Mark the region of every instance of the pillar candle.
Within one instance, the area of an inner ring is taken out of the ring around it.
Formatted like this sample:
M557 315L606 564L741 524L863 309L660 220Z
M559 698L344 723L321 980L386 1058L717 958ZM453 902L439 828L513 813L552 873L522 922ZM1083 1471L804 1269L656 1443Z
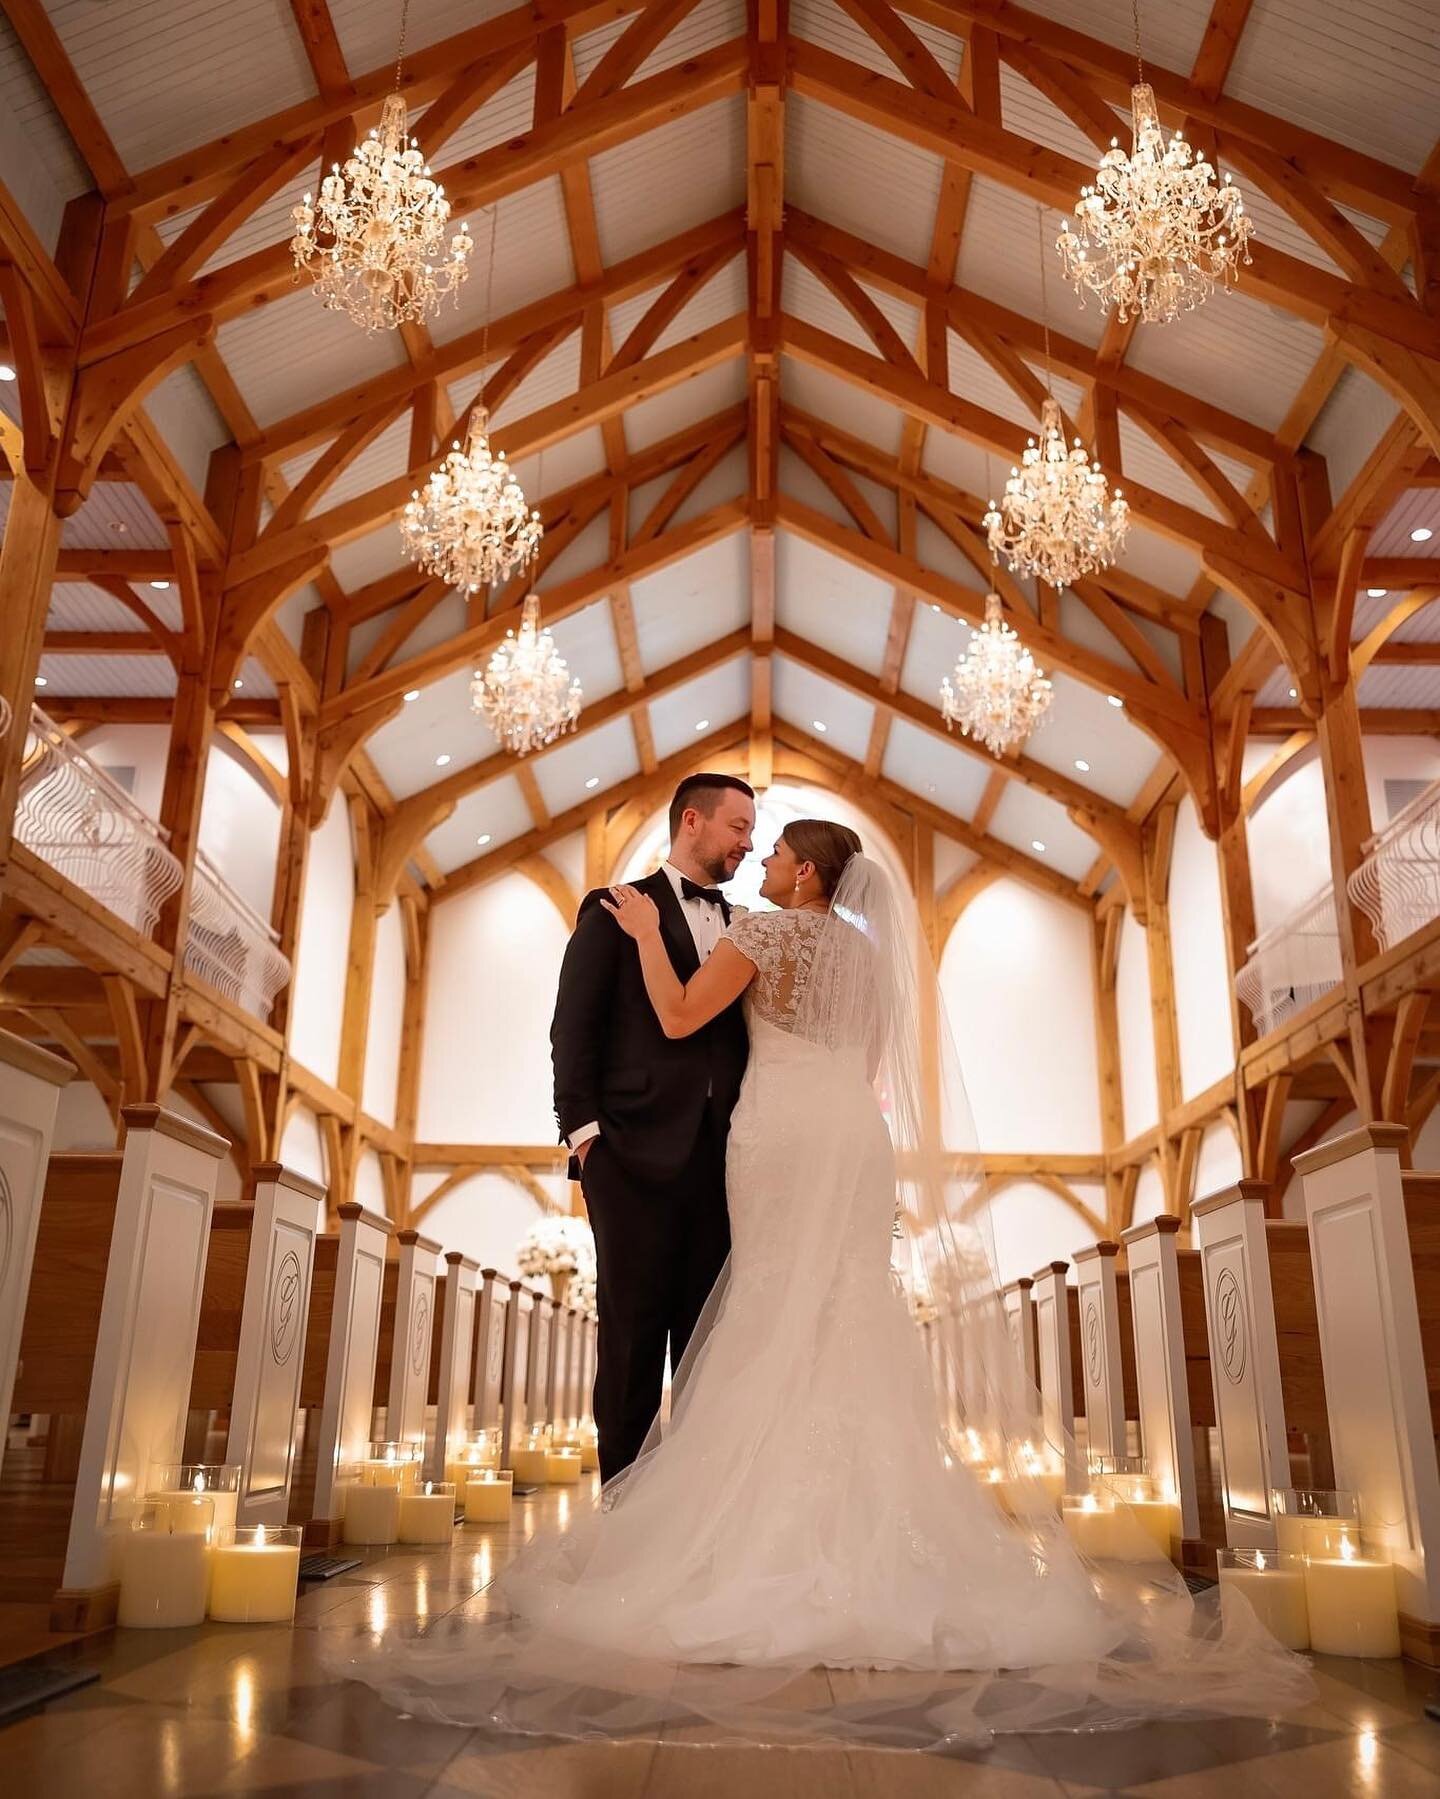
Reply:
M1311 1647L1304 1569L1298 1558L1268 1557L1262 1552L1222 1552L1218 1571L1222 1613L1231 1613L1238 1601L1248 1602L1260 1622L1283 1647L1302 1652Z
M1317 1653L1369 1658L1394 1658L1401 1653L1394 1571L1389 1561L1366 1557L1345 1538L1340 1555L1332 1559L1307 1558L1304 1577L1312 1647Z
M238 1492L207 1488L202 1490L188 1487L155 1491L145 1494L143 1504L160 1507L166 1521L164 1527L177 1532L202 1532L210 1528L215 1540L235 1528Z
M522 1446L515 1449L512 1456L513 1468L516 1483L526 1485L545 1485L548 1480L548 1450L542 1445L538 1447Z
M479 1477L468 1481L465 1488L465 1515L467 1522L482 1523L507 1523L511 1516L512 1483L494 1471L487 1471Z
M584 1473L598 1470L599 1466L598 1439L586 1438L581 1441L581 1468Z
M205 1615L209 1576L209 1545L205 1535L195 1531L174 1531L157 1524L156 1528L138 1528L125 1533L120 1545L117 1623L122 1626L144 1628L176 1628L201 1624Z
M1103 1559L1111 1556L1114 1550L1114 1516L1112 1511L1104 1508L1091 1496L1087 1496L1083 1501L1065 1504L1063 1511L1064 1524L1077 1551L1090 1559Z
M1181 1527L1179 1503L1161 1498L1140 1498L1128 1504L1126 1508L1130 1517L1163 1556L1168 1557L1172 1554L1172 1540L1180 1537Z
M397 1542L400 1494L397 1486L388 1485L350 1484L344 1488L342 1528L342 1540L348 1544L369 1545L387 1545Z
M209 1617L217 1621L247 1623L289 1622L294 1616L300 1560L299 1530L254 1528L243 1530L237 1538L216 1544L211 1553Z
M409 1544L451 1544L454 1535L455 1489L450 1483L437 1484L426 1482L420 1491L399 1494L398 1519L398 1541Z
M565 1447L550 1450L547 1455L547 1478L551 1483L570 1484L578 1483L581 1471L581 1457L578 1449Z

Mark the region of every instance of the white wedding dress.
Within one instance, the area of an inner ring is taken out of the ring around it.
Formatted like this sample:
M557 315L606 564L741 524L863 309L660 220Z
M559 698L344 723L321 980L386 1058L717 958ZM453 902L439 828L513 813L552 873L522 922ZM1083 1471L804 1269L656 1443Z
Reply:
M1075 1554L1053 1515L1017 1527L954 1449L962 1425L1021 1481L1018 1441L1037 1437L1034 1404L1009 1342L975 1220L975 1196L951 1151L935 1154L935 1046L943 1033L893 896L875 865L855 859L830 916L802 911L743 915L728 934L758 971L745 996L752 1054L731 1126L726 1172L733 1252L675 1380L670 1421L570 1530L532 1541L497 1582L506 1607L480 1623L410 1641L345 1639L328 1659L412 1712L504 1730L574 1737L619 1737L677 1722L710 1725L717 1739L934 1749L1008 1730L1100 1728L1164 1715L1278 1711L1306 1701L1308 1677L1252 1620L1201 1616L1168 1563L1096 1571ZM898 1175L910 1234L924 1245L946 1372L937 1383L893 1261Z

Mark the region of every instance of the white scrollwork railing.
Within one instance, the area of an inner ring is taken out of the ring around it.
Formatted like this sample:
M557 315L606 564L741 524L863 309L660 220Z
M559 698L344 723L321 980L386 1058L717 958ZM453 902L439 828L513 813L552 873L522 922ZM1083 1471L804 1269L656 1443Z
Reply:
M242 1008L266 1021L276 995L291 980L291 965L276 945L277 933L226 882L206 856L197 849L185 959L186 966Z
M1249 1008L1258 1034L1264 1035L1341 983L1342 963L1333 887L1326 886L1250 945L1248 960L1235 979L1236 996Z
M29 851L147 938L153 933L162 905L181 885L182 867L165 842L165 833L103 769L90 760L40 708L32 706L15 821L15 836Z
M1389 950L1440 915L1440 782L1432 783L1370 840L1364 860L1348 881L1349 899L1369 917L1382 950Z

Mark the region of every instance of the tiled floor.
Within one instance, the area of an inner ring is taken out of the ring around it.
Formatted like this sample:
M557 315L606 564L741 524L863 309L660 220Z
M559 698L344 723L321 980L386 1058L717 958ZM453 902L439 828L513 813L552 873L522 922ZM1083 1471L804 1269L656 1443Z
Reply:
M1320 1662L1318 1702L1286 1721L1169 1725L1092 1737L1008 1738L984 1754L946 1759L878 1753L692 1748L676 1733L660 1743L610 1748L536 1745L400 1718L364 1689L331 1681L319 1671L316 1649L320 1627L426 1619L483 1608L485 1589L511 1550L534 1530L560 1523L573 1501L553 1491L518 1503L510 1531L465 1528L452 1552L375 1553L354 1573L305 1592L294 1629L212 1626L190 1632L121 1632L70 1652L102 1671L101 1682L0 1733L0 1790L10 1799L187 1799L210 1795L269 1794L291 1799L414 1799L469 1795L484 1799L834 1799L1060 1799L1067 1794L1153 1795L1160 1799L1431 1799L1440 1789L1440 1724L1424 1718L1424 1703L1440 1699L1440 1680L1409 1664Z

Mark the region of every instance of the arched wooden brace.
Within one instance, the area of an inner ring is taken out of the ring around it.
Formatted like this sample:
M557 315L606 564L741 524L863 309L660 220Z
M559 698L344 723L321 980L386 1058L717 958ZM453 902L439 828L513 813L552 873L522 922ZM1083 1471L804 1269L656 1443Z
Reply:
M212 690L217 706L228 696L257 632L293 592L312 581L328 563L329 549L319 545L292 560L223 590L211 679Z

